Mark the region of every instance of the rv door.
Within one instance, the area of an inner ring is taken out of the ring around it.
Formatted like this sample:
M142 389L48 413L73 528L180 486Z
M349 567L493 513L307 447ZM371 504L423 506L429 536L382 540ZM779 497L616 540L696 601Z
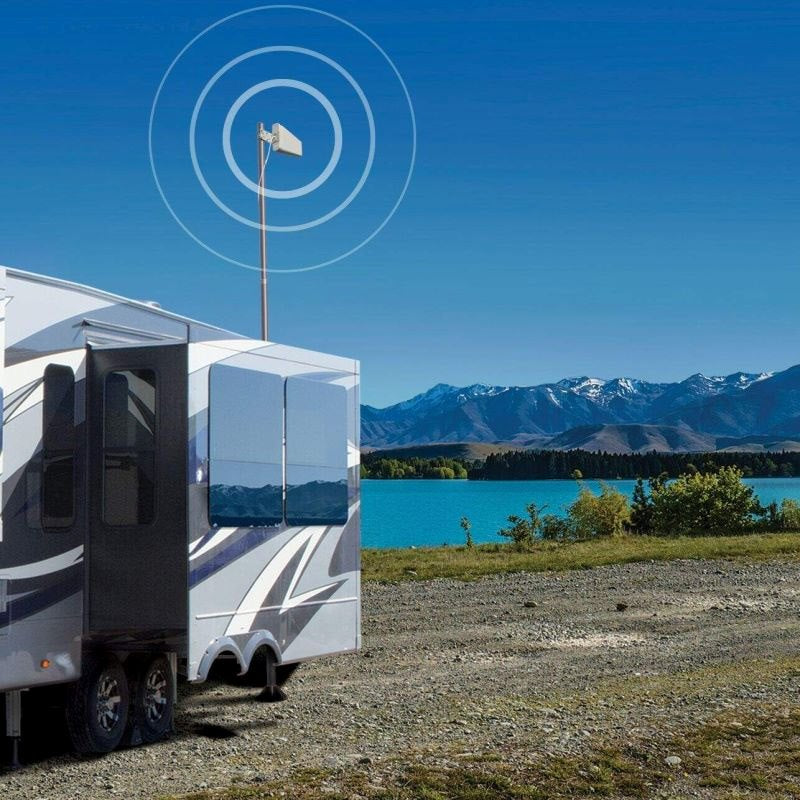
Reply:
M89 465L88 605L88 632L91 637L113 635L120 639L164 638L185 633L187 593L186 462L187 354L186 345L161 345L89 350L88 393Z

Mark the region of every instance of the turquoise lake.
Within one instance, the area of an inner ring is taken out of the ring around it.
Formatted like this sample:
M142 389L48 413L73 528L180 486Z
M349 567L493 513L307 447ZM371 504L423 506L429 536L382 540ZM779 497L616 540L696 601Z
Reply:
M475 542L501 541L496 532L505 525L508 514L524 515L526 503L548 506L545 512L560 514L576 498L578 489L575 480L512 481L419 480L362 480L362 542L364 547L400 547L462 544L464 539L459 523L462 516L471 518ZM778 479L747 479L763 504L788 498L800 501L800 478ZM630 497L635 481L606 481ZM586 481L589 487L597 492L600 482Z

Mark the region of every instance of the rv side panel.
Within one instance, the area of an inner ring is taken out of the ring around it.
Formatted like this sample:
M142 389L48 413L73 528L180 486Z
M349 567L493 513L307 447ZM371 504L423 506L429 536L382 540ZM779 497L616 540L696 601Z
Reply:
M269 646L284 664L358 648L359 492L356 407L357 365L352 361L253 341L190 344L189 411L189 523L189 680L204 679L215 656L223 652L235 655L244 670L257 647Z

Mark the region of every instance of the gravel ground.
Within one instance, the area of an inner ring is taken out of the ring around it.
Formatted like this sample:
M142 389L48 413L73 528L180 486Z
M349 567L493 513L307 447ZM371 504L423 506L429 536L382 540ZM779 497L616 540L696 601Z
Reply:
M289 700L278 704L253 703L254 691L215 684L182 687L176 737L154 746L117 752L99 759L79 760L59 750L60 740L24 770L0 777L3 800L113 797L142 798L275 779L302 767L367 767L377 773L392 757L424 753L435 757L455 752L510 752L521 745L538 754L579 753L588 741L625 741L631 737L664 740L724 709L746 708L755 701L796 702L800 676L785 664L798 654L800 567L797 563L746 563L715 561L677 561L603 567L581 572L496 576L469 583L442 580L392 585L365 585L363 598L364 646L358 655L336 657L303 665L288 686Z

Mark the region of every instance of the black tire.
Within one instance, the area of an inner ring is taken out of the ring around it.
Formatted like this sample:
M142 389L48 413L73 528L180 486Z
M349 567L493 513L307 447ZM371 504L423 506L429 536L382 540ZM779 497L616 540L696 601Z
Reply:
M81 678L70 687L66 708L66 719L70 740L76 752L83 755L107 753L119 746L126 729L129 710L129 689L126 674L118 660L113 655L85 658Z
M132 683L131 718L129 728L129 739L133 742L153 743L166 737L172 731L174 711L175 678L168 659L164 656L158 655L131 663L129 671Z

